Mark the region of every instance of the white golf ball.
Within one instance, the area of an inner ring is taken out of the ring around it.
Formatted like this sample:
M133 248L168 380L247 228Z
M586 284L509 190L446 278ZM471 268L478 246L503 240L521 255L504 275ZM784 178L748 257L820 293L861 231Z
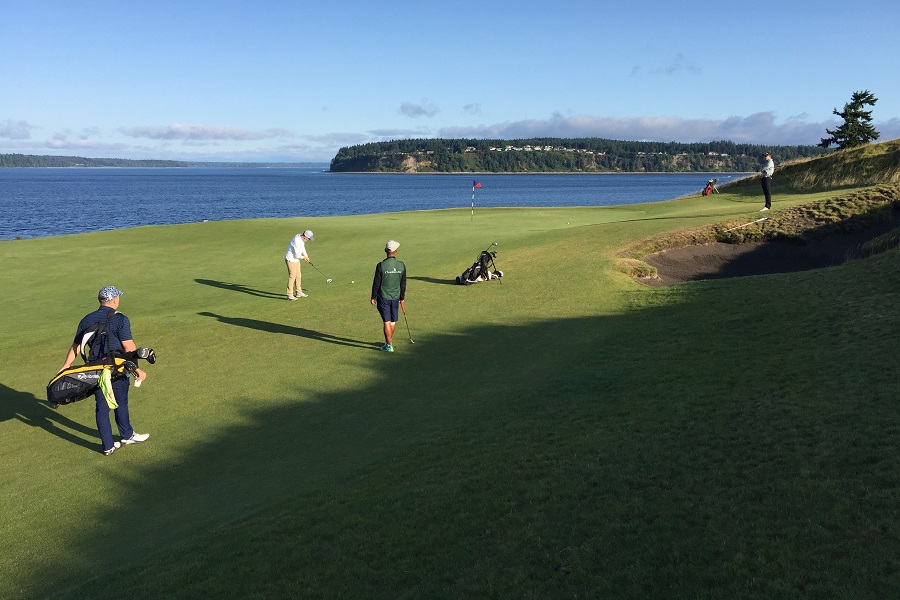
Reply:
M355 281L351 281L352 284L356 282Z

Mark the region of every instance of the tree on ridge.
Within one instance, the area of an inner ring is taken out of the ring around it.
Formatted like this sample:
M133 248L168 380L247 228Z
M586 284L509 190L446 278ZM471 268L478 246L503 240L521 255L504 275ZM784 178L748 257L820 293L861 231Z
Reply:
M878 139L880 135L871 124L871 110L864 110L864 106L874 106L878 99L871 92L865 90L861 92L854 92L850 102L846 103L843 111L833 110L833 114L844 119L844 123L834 130L826 129L826 133L831 137L822 138L819 146L826 148L834 144L840 149L850 148L865 145Z

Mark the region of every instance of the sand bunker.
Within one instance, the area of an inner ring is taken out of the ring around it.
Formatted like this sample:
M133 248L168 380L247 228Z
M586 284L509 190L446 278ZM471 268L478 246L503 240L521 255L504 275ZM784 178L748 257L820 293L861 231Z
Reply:
M859 246L885 232L881 228L848 234L837 234L822 240L805 244L793 243L756 243L734 244L717 243L673 249L647 255L643 260L658 270L658 277L641 279L643 283L656 286L673 284L688 281L803 271L841 264L858 253Z

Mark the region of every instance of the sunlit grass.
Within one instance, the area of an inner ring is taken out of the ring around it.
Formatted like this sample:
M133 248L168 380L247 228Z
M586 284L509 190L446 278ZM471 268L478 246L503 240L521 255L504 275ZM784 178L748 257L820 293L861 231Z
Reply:
M0 467L4 517L0 526L0 596L12 598L143 598L784 597L895 597L900 590L897 477L900 320L900 263L895 252L815 272L648 289L617 269L617 255L636 241L748 215L760 198L738 192L630 207L579 209L483 209L474 220L463 210L330 218L199 223L0 243L0 284L6 291L0 316ZM121 310L131 317L136 340L160 354L145 385L132 392L132 422L152 434L150 442L102 457L89 401L52 411L41 403L43 387L61 363L78 319L93 307L97 289L110 282L125 290ZM398 239L409 271L408 329L400 322L394 355L379 354L380 323L368 300L372 273L388 238ZM294 303L282 299L286 276L282 256L290 235L308 226L316 231L311 258L334 282L305 267L302 282L311 297ZM452 281L494 240L503 281L460 287ZM778 209L803 204L809 197L784 195Z
M795 192L810 192L868 186L879 184L900 184L900 140L892 140L879 143L874 143L846 150L839 150L821 157L791 161L776 167L773 183L776 189L787 190ZM721 186L724 191L751 185L759 186L759 177L755 176Z

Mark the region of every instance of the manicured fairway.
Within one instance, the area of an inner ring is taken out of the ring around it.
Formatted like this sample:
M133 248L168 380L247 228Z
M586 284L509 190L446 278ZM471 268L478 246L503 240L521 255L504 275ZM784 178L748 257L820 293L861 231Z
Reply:
M886 598L900 594L900 535L898 515L900 259L896 251L822 271L651 288L638 285L616 267L616 253L636 240L677 228L758 215L759 194L746 190L628 207L541 209L457 210L327 218L199 223L0 243L0 441L0 598L295 598L801 597ZM143 387L131 391L132 421L152 439L104 458L99 452L91 400L52 411L41 401L47 381L59 368L79 317L95 307L96 291L109 283L125 290L120 310L130 316L137 344L154 347L159 357ZM373 268L392 237L409 269L408 315L414 346L400 322L392 355L378 352L381 323L368 301ZM307 299L286 302L283 254L291 235L308 227L316 232L309 255L333 283L308 266L302 270ZM458 287L453 280L494 240L503 281ZM783 195L774 209L818 197Z

